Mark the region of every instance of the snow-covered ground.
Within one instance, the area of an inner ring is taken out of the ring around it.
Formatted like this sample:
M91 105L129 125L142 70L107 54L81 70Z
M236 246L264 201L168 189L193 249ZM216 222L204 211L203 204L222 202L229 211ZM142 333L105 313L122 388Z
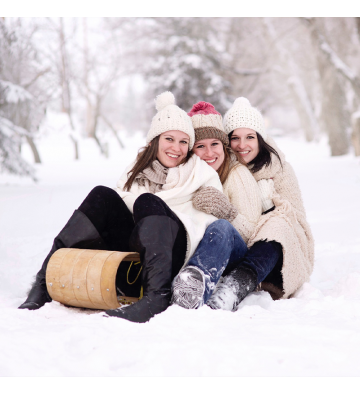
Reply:
M115 142L110 145L111 158L107 160L100 157L93 141L83 141L80 147L81 161L71 161L72 149L68 137L54 134L38 143L43 162L37 169L39 182L35 184L31 180L0 174L0 376L265 376L360 376L360 160L350 155L331 159L326 142L307 144L301 140L282 137L276 140L295 170L300 182L308 217L315 239L315 268L310 283L305 284L292 299L275 301L265 292L253 293L242 302L237 312L215 311L206 306L193 311L172 306L146 324L138 324L119 319L105 319L97 312L68 308L54 301L35 311L16 309L24 300L31 281L51 247L53 239L92 187L100 184L113 187L125 166L133 159L144 140L139 134L127 139L125 151L118 148ZM31 160L31 156L24 145L24 155Z

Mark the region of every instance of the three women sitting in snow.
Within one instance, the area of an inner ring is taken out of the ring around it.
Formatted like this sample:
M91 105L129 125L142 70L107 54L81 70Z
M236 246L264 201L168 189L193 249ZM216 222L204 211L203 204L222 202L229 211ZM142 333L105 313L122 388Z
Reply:
M262 114L244 98L238 98L224 116L224 120L210 103L202 102L196 103L188 114L176 105L174 96L169 92L164 92L155 99L157 112L153 119L146 139L147 145L122 175L115 190L100 185L92 190L56 237L52 247L35 279L27 299L19 308L36 309L51 301L46 285L46 269L51 256L57 249L65 247L139 252L142 268L140 276L132 285L127 282L126 265L121 264L116 277L116 286L119 293L129 296L142 296L140 300L132 305L105 311L106 316L123 318L135 322L144 322L165 310L171 303L187 308L197 308L205 304L214 309L236 310L240 302L250 293L256 290L269 291L273 299L288 298L308 280L313 269L314 255L314 242L306 216L297 179L292 168L271 137L266 134Z

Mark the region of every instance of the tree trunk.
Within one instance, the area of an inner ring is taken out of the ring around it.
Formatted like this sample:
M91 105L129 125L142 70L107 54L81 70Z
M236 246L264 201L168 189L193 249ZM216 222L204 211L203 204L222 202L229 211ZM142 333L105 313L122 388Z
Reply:
M79 158L78 142L76 138L74 137L72 133L71 132L69 136L74 145L75 160L78 160Z
M360 156L360 112L353 114L352 121L352 133L351 138L354 149L355 154L356 156Z
M95 111L93 106L88 96L87 98L86 113L85 126L85 130L86 136L91 138L95 138L94 118L94 113Z
M334 71L323 63L323 70L321 73L321 81L323 94L322 95L322 110L321 115L328 134L331 151L331 156L340 156L348 153L349 147L349 140L347 132L349 125L345 114L346 112L345 108L346 100L342 87Z
M72 118L71 100L71 96L69 80L69 75L67 63L67 56L64 30L63 19L61 16L59 19L60 24L59 33L60 48L61 64L61 70L60 74L62 93L61 97L62 101L62 111L66 113L69 119L71 130L69 136L74 145L74 154L75 161L79 159L78 141L74 135L74 130L75 130Z
M37 163L41 163L41 161L39 153L35 144L33 140L30 136L26 135L26 139L32 151L34 158L34 162Z
M337 69L323 48L323 37L321 34L314 18L308 18L305 23L308 26L315 51L318 67L320 83L322 90L322 102L321 119L329 138L329 143L331 150L331 156L338 156L347 154L349 149L350 144L347 131L350 126L349 117L346 110L346 100L344 88L343 74Z
M101 102L100 96L96 97L96 104L97 105L93 106L88 97L87 103L86 126L86 128L87 136L94 139L99 147L100 149L101 154L105 156L106 157L108 157L108 153L106 148L100 141L96 133L97 132L98 120L100 114L99 110Z
M270 44L273 45L279 57L279 61L287 77L287 83L294 105L294 107L298 114L301 126L305 134L306 141L310 142L319 136L319 126L314 112L313 107L305 86L299 74L299 67L294 61L292 56L287 49L282 43L280 39L278 39L276 31L270 18L264 18L263 21L271 39Z
M313 141L318 138L319 132L319 127L311 104L306 91L302 82L298 77L293 77L288 79L288 85L293 101L294 105L299 117L301 126L305 134L306 141L309 142Z

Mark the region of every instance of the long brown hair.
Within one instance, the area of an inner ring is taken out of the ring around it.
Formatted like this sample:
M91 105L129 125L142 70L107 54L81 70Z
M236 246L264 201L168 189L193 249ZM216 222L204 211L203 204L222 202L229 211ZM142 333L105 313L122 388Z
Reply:
M218 168L217 172L219 176L221 183L224 184L230 172L230 170L231 156L230 158L231 153L230 148L227 146L223 145L224 155L224 160L220 167Z
M259 152L257 156L250 162L247 164L250 166L252 165L251 169L250 169L252 173L254 173L258 171L263 167L267 167L271 165L272 161L271 154L272 153L279 159L281 166L282 167L283 167L281 159L278 153L275 149L265 142L265 141L262 136L258 133L257 133L259 148Z
M153 161L157 159L158 150L159 146L159 142L160 136L156 136L151 142L148 146L140 148L137 156L136 161L132 169L127 173L128 179L124 186L124 191L129 191L137 175L147 168L152 166ZM186 163L190 159L193 154L192 151L188 151L187 155L179 165Z

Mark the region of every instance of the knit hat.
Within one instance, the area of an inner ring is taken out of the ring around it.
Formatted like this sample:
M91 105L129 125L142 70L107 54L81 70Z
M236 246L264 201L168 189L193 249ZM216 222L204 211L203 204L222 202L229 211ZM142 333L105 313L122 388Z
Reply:
M224 145L229 145L228 135L224 131L222 121L222 117L220 113L216 111L212 104L207 102L202 101L194 104L192 108L188 114L191 118L192 124L195 130L195 142L203 139L214 138L221 140Z
M256 108L252 107L248 99L242 97L238 97L235 101L233 105L226 113L224 117L224 128L226 133L228 134L238 128L247 128L251 129L260 134L265 141L267 138L267 134L265 131L263 118L260 112Z
M146 140L148 145L154 138L163 133L170 130L178 130L184 132L190 137L189 150L193 148L195 138L194 129L192 125L191 120L184 110L175 105L175 97L170 91L166 91L156 97L155 101L155 105L158 112L153 118L151 124L150 129L147 135Z

